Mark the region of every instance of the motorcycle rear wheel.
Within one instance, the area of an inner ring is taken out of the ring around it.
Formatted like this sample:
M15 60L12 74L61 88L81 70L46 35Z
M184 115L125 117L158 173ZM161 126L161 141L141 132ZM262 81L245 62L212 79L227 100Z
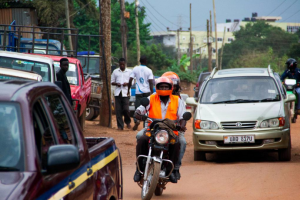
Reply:
M150 200L152 197L157 185L159 179L160 167L161 169L160 163L154 162L152 162L149 167L148 170L148 175L147 179L143 182L143 185L141 193L141 199L144 200Z
M163 192L163 188L158 186L157 186L155 190L155 195L157 196L161 196Z

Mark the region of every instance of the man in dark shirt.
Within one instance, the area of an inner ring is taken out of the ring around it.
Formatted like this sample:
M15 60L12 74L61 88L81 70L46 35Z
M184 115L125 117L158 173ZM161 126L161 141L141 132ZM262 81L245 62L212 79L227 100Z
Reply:
M66 76L66 72L68 71L69 66L69 62L67 58L62 58L60 61L60 70L56 73L57 79L57 81L61 81L62 83L62 88L61 88L71 105L72 105L71 91L70 86L68 80Z

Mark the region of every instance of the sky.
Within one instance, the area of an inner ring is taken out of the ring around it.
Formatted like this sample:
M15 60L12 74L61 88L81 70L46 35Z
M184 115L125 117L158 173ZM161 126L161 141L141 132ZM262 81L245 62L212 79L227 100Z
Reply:
M212 20L213 18L213 0L139 0L140 5L146 7L146 22L151 23L151 32L159 32L166 31L167 26L172 30L177 30L180 26L184 30L188 30L189 26L190 2L192 5L192 30L199 30L203 31L206 30L206 20L209 19L209 11L212 10ZM300 0L215 0L216 16L217 23L225 23L227 18L232 20L237 19L242 20L246 17L252 17L252 13L256 12L260 16L281 16L283 19L277 22L295 22L300 24ZM127 0L129 3L134 2L134 0Z

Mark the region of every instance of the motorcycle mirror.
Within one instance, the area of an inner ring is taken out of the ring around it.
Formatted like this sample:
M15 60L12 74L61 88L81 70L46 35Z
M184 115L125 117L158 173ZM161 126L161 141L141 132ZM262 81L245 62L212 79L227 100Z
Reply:
M183 115L183 119L186 121L188 121L192 116L193 115L189 112L185 112Z
M148 106L150 102L148 98L147 97L143 97L140 102L142 106L143 105L145 107L147 107Z

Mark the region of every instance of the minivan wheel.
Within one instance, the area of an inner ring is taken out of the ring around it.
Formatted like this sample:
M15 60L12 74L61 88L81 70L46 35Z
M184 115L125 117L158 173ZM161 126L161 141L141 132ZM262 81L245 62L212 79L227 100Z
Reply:
M195 151L194 149L194 161L206 161L206 153L201 151Z
M291 139L289 139L289 143L288 148L284 149L279 149L278 152L278 157L279 161L290 161L291 159Z

